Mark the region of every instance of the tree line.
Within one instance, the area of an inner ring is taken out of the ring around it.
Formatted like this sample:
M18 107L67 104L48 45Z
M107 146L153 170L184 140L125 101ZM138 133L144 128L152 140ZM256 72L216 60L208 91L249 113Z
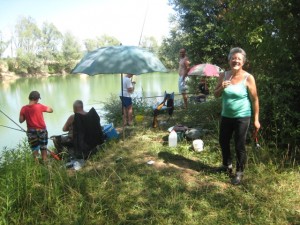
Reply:
M9 71L21 75L30 75L47 73L48 74L61 74L70 73L78 61L85 53L101 47L115 45L119 45L120 41L116 38L105 34L101 36L84 40L82 44L71 32L61 33L56 26L52 23L45 22L39 27L34 19L30 17L20 17L14 27L14 30L9 40L4 40L1 30L0 33L0 58L2 64L6 63ZM146 47L155 52L157 52L158 46L157 40L153 37L144 37L141 42L142 47ZM9 53L9 57L3 58L3 54L5 51Z

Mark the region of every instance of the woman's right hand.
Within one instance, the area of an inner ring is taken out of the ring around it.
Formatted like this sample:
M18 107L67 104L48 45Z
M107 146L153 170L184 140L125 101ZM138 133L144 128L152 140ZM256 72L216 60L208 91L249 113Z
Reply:
M223 89L224 89L230 85L231 85L231 81L227 80L225 81L223 81L222 84Z

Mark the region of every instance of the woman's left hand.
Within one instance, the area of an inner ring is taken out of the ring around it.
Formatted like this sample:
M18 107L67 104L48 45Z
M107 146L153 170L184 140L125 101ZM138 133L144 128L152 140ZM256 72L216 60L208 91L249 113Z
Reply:
M258 131L259 130L261 126L259 121L254 121L254 126L256 131Z

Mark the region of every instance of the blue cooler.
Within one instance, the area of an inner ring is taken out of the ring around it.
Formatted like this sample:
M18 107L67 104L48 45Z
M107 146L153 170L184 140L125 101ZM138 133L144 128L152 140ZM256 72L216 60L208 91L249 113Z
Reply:
M112 122L111 124L104 125L103 130L103 131L105 134L108 140L114 139L118 139L119 138L119 134L118 133L113 126Z

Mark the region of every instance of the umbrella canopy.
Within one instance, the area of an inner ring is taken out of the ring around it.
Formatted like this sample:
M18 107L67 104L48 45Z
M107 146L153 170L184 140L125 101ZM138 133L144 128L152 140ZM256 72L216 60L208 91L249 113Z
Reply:
M140 75L141 74L155 72L167 72L167 70L160 60L152 53L145 49L139 47L133 46L126 46L120 45L118 46L103 47L91 52L87 53L83 58L76 66L71 73L82 73L90 75L103 74L121 74L121 87L122 99L123 97L123 73L130 74ZM123 141L125 138L125 134L123 131ZM122 114L124 113L121 106ZM123 124L123 130L124 128L124 122Z
M155 72L167 72L167 70L160 60L152 53L145 49L139 47L133 46L121 46L117 46L103 47L93 51L86 54L83 58L76 66L72 71L72 73L82 73L90 75L101 74L110 74L123 73L139 75L139 74Z
M222 72L222 69L219 67L215 65L209 64L199 64L194 66L189 70L188 75L195 76L200 76L215 77L213 76L218 77L220 72Z

